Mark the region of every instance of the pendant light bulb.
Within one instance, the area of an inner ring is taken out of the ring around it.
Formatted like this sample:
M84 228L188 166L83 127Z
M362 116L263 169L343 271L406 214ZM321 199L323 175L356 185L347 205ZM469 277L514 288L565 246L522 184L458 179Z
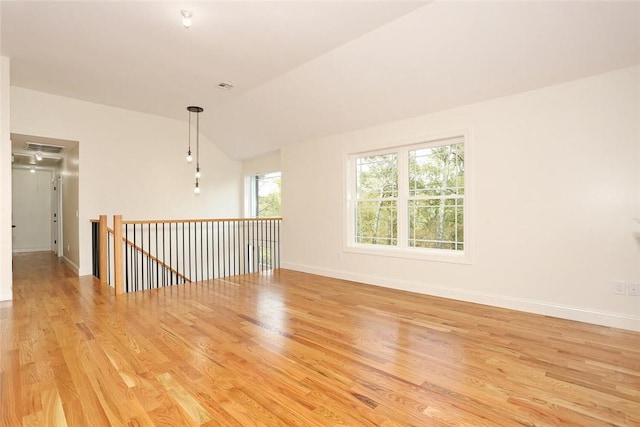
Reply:
M186 160L189 164L190 163L193 161L193 158L191 154L191 151L188 151L188 155L187 155Z
M197 166L195 176L198 180L201 176L201 174L199 166L198 168Z
M194 190L194 194L197 195L199 195L201 191L200 186L199 188L199 184L200 183L196 182Z

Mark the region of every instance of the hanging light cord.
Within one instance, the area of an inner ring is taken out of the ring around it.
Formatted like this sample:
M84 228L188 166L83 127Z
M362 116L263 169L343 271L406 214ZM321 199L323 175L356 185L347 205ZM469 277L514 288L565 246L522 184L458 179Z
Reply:
M187 159L188 163L190 161L189 158L191 155L190 143L191 141L191 112L189 112L189 123L188 142L188 154Z
M197 113L196 118L197 127L196 134L196 143L197 141L196 152L197 170L199 171L200 167L199 169L199 113Z

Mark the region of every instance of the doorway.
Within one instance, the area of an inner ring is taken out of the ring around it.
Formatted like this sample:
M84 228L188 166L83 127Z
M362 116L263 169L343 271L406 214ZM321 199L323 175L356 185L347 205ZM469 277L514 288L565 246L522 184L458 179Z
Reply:
M49 251L53 250L52 245L53 225L52 200L53 170L20 168L16 167L12 169L12 214L13 224L12 249L13 253L24 252Z

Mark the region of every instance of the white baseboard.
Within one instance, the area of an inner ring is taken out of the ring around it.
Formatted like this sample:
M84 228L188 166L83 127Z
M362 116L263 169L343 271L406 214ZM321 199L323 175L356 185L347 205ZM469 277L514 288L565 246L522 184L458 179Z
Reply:
M62 256L62 258L63 262L69 266L75 273L77 275L79 275L79 267L69 259L65 256Z
M51 251L51 247L44 247L42 248L24 248L18 249L14 248L12 249L12 253L21 253L38 252L42 252Z
M8 301L12 300L12 290L10 289L4 289L0 291L0 301Z
M293 263L282 263L281 268L293 270L378 286L464 301L544 315L605 326L631 330L640 332L640 316L613 313L578 307L561 305L540 301L465 290L399 280L382 277L359 274L332 269L328 269Z

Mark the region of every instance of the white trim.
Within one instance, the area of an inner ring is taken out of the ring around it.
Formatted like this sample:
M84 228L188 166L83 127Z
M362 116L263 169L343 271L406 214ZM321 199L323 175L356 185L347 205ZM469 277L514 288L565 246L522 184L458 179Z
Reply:
M288 269L367 284L457 300L532 313L576 321L640 332L640 316L608 312L580 307L555 304L547 302L474 291L428 284L360 274L293 263L283 262L281 268Z
M13 299L12 296L12 290L10 289L7 290L3 289L0 293L0 301L10 301Z
M15 249L15 247L12 251L12 253L20 253L41 252L53 252L51 247L49 246L47 247L27 248Z
M254 192L251 184L255 175L254 173L250 175L245 175L243 182L243 207L244 217L248 218L252 217L252 201Z
M79 275L79 267L73 262L68 258L66 256L62 256L62 259L64 263L68 266L74 271L76 275Z
M58 202L57 211L57 224L58 228L57 249L56 256L61 258L64 254L63 225L63 192L63 179L62 175L59 170L55 180L55 182L58 187L57 188L58 197L57 204Z
M373 256L392 257L396 258L413 259L437 262L444 262L460 264L472 264L468 253L459 251L449 250L451 251L425 248L398 248L393 246L377 245L354 244L343 247L343 252Z
M56 167L48 166L40 166L36 164L32 165L14 164L12 164L12 169L18 169L29 170L33 168L37 171L50 171L52 174L52 178L54 173L58 171Z

